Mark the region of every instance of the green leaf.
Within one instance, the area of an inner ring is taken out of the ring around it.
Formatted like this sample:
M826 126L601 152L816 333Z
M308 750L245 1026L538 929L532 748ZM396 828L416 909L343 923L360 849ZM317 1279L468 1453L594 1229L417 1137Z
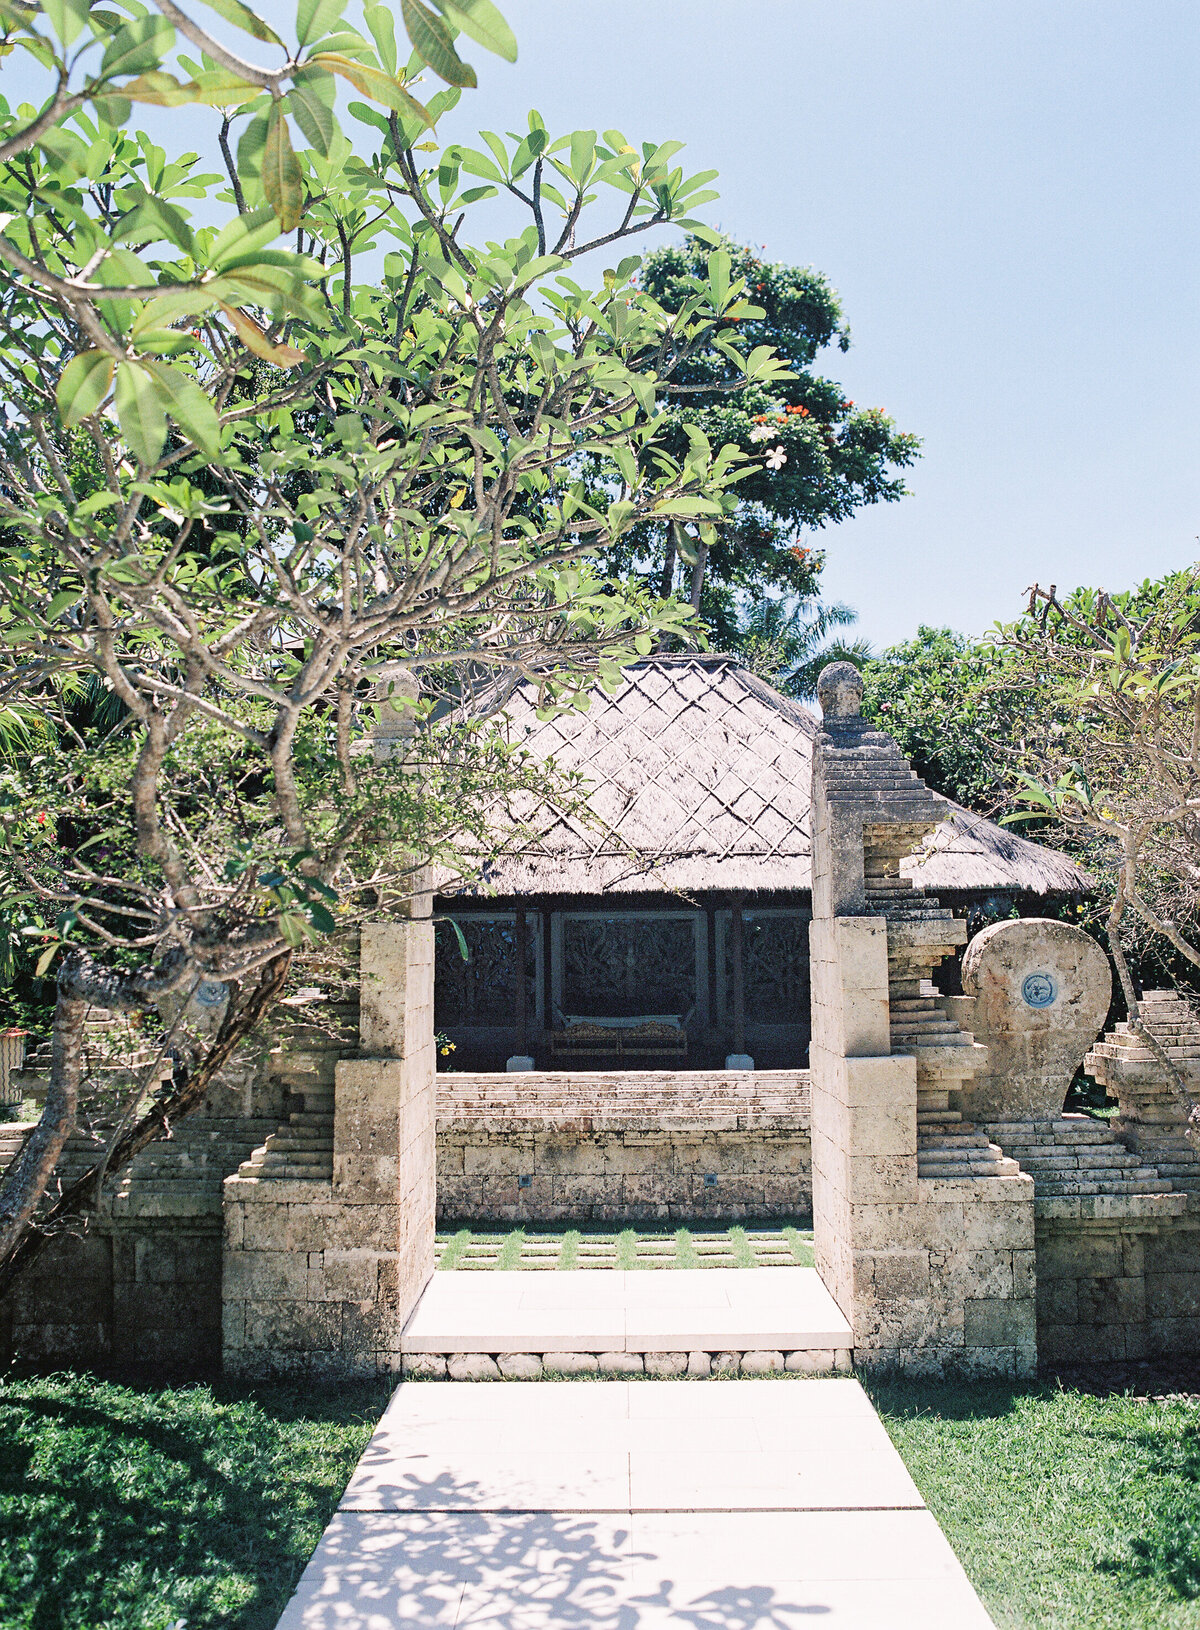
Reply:
M387 5L377 3L364 6L364 18L376 45L383 68L390 74L395 75L398 60L393 17L391 10Z
M133 19L120 28L109 43L101 63L100 77L107 79L119 74L138 74L157 67L173 46L175 35L174 29L166 18L155 14Z
M235 217L221 229L209 248L209 265L214 272L220 271L236 257L240 259L254 253L279 237L279 226L273 211L268 208L262 207Z
M319 902L314 901L309 903L307 908L309 920L314 928L321 933L329 934L336 931L337 923L333 915L325 905Z
M469 962L470 958L469 948L464 934L456 920L450 917L438 918L438 922L446 922L452 929L456 937L461 958L465 962Z
M720 506L711 500L696 496L665 500L654 505L654 513L664 515L690 516L712 514L718 515L723 514Z
M117 366L114 398L121 429L135 457L145 465L155 464L161 454L167 432L167 412L158 383L145 366L135 362L122 362Z
M112 383L115 365L113 356L95 349L76 354L67 365L59 379L56 391L57 403L64 427L69 427L98 410Z
M414 116L425 126L432 127L432 120L427 110L397 80L371 65L359 63L339 53L316 53L311 60L348 80L356 89L373 100L396 111Z
M293 231L299 222L303 211L303 174L299 160L293 149L283 103L277 100L273 102L269 115L262 159L262 184L264 193L276 216L283 232Z
M335 98L335 82L332 74L321 68L309 65L297 71L292 89L287 98L287 104L307 139L324 156L328 156L335 128L333 105Z
M214 404L204 390L179 369L158 361L150 361L146 365L164 389L171 416L207 457L213 460L218 458L221 450L219 421Z
M46 611L47 621L52 622L64 611L79 602L82 596L82 591L78 589L68 589L56 594L51 600Z
M266 43L283 46L284 42L267 23L240 0L206 0L206 4L225 19L257 39Z
M55 956L61 947L59 942L55 942L44 951L38 961L35 968L35 977L44 977Z
M434 0L437 7L451 24L477 43L511 63L517 60L517 42L510 28L491 0Z
M297 11L297 28L299 45L303 46L313 39L320 39L326 35L345 10L346 0L299 0Z
M414 48L435 73L451 85L462 87L473 87L478 83L474 70L460 59L454 47L452 36L444 23L419 0L401 0L402 14L407 34Z
M42 7L62 45L69 45L79 34L87 21L90 4L90 0L43 0Z

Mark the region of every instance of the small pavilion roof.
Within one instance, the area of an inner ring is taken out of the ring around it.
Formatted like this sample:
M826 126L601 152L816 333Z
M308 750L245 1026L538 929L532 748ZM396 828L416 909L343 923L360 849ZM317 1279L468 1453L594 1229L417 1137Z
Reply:
M806 708L785 697L729 656L690 655L649 658L625 670L623 682L612 695L596 689L586 712L567 708L539 721L536 686L519 683L502 706L509 738L565 771L580 771L591 787L586 799L593 821L556 807L521 812L533 834L487 864L484 879L489 891L505 896L537 894L620 894L706 890L793 891L811 888L811 763L818 722ZM949 819L904 868L928 889L1017 890L1036 893L1085 891L1088 876L1069 859L951 803Z

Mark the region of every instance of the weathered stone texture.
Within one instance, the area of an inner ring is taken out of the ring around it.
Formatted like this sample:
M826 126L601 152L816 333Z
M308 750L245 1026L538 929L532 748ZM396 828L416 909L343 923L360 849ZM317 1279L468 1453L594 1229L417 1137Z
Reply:
M228 1373L250 1376L281 1374L368 1375L401 1371L400 1333L433 1269L436 1149L432 998L432 926L427 915L365 925L361 937L361 1048L372 1055L337 1060L330 1085L314 1088L309 1106L225 1183L224 1360Z

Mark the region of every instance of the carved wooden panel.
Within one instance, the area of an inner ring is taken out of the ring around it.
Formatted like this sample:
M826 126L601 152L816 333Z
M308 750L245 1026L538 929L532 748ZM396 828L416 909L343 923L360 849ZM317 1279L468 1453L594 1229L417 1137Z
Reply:
M647 915L634 917L567 916L562 924L562 1006L564 1013L605 1017L669 1014L684 1016L697 1004L697 948L695 920Z
M514 918L487 918L463 914L455 919L466 943L468 958L464 961L457 935L449 921L435 924L435 1025L440 1031L468 1027L513 1026L517 1025L516 930ZM527 949L527 1012L532 1025L536 1008L536 938L533 924L530 920Z
M745 1018L750 1024L809 1026L809 914L770 910L761 913L745 912L743 920L743 963ZM732 1021L732 935L727 912L718 932L720 951L718 966L722 971L720 1011L725 1024Z

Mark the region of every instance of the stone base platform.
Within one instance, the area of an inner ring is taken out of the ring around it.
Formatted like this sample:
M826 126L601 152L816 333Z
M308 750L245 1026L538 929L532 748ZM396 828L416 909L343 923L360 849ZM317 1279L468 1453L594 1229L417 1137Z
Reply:
M401 1343L405 1375L436 1379L538 1379L544 1372L664 1375L763 1374L775 1371L832 1372L851 1368L853 1332L813 1268L718 1269L547 1274L535 1271L435 1274L403 1332Z

